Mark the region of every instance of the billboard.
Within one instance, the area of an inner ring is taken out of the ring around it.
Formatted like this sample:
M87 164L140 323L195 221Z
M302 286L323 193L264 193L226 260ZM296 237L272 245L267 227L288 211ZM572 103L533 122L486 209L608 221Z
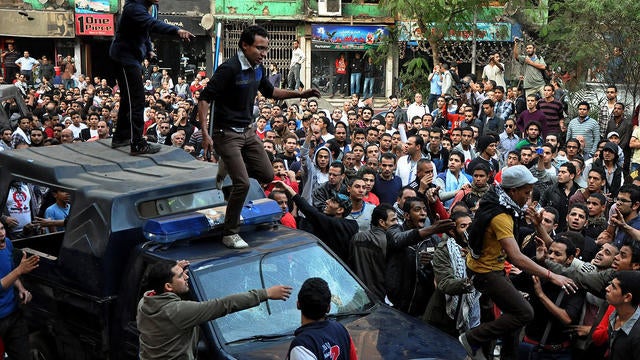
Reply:
M3 20L0 23L0 35L31 37L54 38L75 38L73 13L69 12L45 11L24 11L0 9L0 16Z
M376 46L381 42L383 37L389 34L388 29L384 26L360 25L336 24L317 24L312 26L312 49L321 50L364 50Z
M113 14L118 12L118 0L68 0L74 4L75 14Z
M514 36L523 36L518 28L514 27L509 23L477 23L476 38L477 41L493 41L512 42ZM407 42L426 40L416 21L406 21L400 22L398 24L400 31L399 41L409 41ZM448 41L472 41L473 37L472 24L461 25L456 28L447 30L444 39ZM427 30L433 32L438 30L434 26L430 26Z
M5 1L10 4L3 4L3 7L21 9L46 10L69 11L73 10L77 13L109 13L114 14L119 11L119 0L58 0L54 1L50 0L17 0L15 1Z
M76 35L103 36L113 36L115 31L115 23L113 14L75 14L75 27Z

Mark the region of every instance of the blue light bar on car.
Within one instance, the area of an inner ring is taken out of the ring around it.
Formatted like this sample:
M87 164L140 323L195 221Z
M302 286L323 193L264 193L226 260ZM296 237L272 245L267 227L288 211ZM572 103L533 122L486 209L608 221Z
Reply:
M192 213L173 215L157 218L147 220L143 227L143 232L144 236L147 240L162 243L171 243L180 240L199 236L207 232L213 227L208 217L201 213L193 212Z
M224 222L224 217L226 206L200 210L196 212L166 216L147 220L143 226L143 233L146 240L162 243L171 243L177 241L196 237L202 235L215 228L221 226ZM282 211L278 204L274 200L268 199L260 199L255 201L251 201L242 208L240 223L242 225L253 225L278 221L282 215Z
M265 198L251 201L242 208L241 215L241 224L252 225L277 221L282 217L282 210L276 201Z

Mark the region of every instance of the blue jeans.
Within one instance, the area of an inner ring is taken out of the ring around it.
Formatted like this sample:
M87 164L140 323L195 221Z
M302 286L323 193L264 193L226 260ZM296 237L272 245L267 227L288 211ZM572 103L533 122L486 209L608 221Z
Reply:
M362 73L352 73L350 79L350 86L351 94L360 94L360 85Z
M365 77L364 82L362 98L364 99L373 97L373 89L375 78L373 77Z
M440 95L436 94L430 94L428 99L427 104L430 110L434 110L434 104L436 103L437 99Z

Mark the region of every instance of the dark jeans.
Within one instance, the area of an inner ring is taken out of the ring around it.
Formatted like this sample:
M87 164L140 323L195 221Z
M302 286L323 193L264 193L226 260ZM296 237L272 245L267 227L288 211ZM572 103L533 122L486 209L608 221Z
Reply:
M474 344L481 345L500 338L509 338L521 328L533 319L534 312L531 306L515 288L502 271L479 274L475 274L473 281L475 288L488 297L497 305L502 312L502 315L493 321L482 323L477 327L466 332L467 340Z
M142 137L144 121L143 115L145 103L144 89L142 80L142 71L139 66L116 63L116 74L120 90L120 107L118 113L118 119L113 136L114 141L125 141L130 139L132 144L136 144L142 142Z
M334 78L333 89L333 94L337 93L338 92L344 92L344 94L348 94L348 90L347 75L345 74L336 74Z
M434 94L430 94L428 100L427 99L427 104L430 110L431 111L435 110L434 107L435 102L436 104L437 98L441 95Z
M25 77L27 84L32 85L33 85L33 71L31 70L20 70L20 73L25 76Z
M14 360L30 360L30 348L28 338L28 328L20 310L18 310L0 320L0 336L4 344L5 351L8 355L9 359Z
M16 74L19 72L19 68L17 67L12 67L6 66L5 81L7 84L11 84L16 78Z
M274 176L273 169L262 143L256 134L254 128L250 127L242 133L238 133L230 129L225 129L220 132L214 130L213 141L215 151L222 158L225 167L232 181L232 189L229 198L225 216L224 235L238 233L240 216L249 188L249 176L255 179L262 184L273 181Z

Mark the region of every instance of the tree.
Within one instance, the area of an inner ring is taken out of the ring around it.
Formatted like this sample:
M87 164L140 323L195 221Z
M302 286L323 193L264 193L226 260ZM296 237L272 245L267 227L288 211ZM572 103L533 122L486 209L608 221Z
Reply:
M427 1L405 0L381 0L379 5L397 18L407 21L416 21L421 34L427 41L431 49L431 54L434 63L438 63L440 58L440 48L447 34L453 29L468 28L472 27L474 12L478 11L489 4L490 0L433 0Z
M418 28L412 33L421 35L422 39L417 40L418 45L414 52L414 57L403 65L398 77L402 84L401 95L411 98L416 91L429 93L429 83L426 78L430 72L429 65L425 58L419 54L430 54L434 65L440 63L442 59L442 47L448 36L459 31L473 31L474 13L492 17L493 12L488 6L491 0L429 0L425 1L415 0L380 0L380 6L399 20L409 22L414 20ZM400 54L404 53L407 44L394 40L398 45ZM379 55L387 55L380 52L385 50L381 48L377 50Z
M636 0L601 1L597 0L566 0L556 2L550 5L549 24L540 31L541 39L546 45L545 60L566 69L575 69L578 80L601 82L603 85L613 83L624 89L627 99L622 99L629 105L636 103L640 82L640 42L636 41L640 38L640 3Z

